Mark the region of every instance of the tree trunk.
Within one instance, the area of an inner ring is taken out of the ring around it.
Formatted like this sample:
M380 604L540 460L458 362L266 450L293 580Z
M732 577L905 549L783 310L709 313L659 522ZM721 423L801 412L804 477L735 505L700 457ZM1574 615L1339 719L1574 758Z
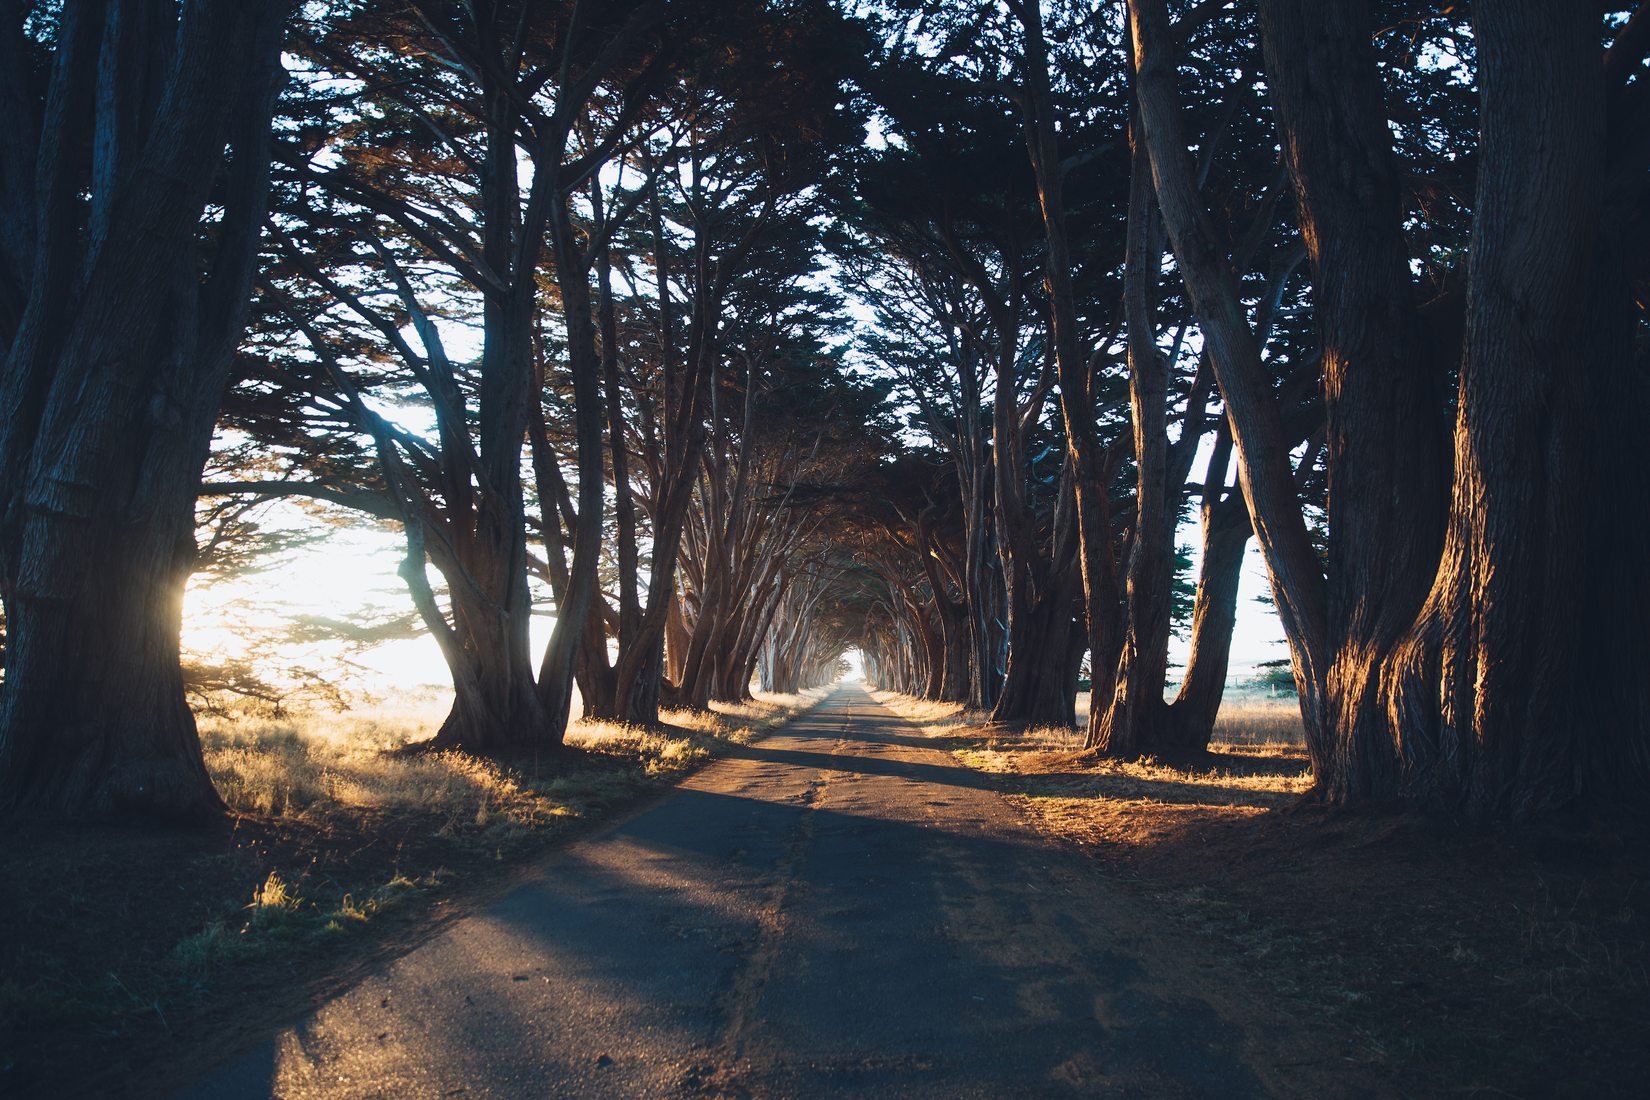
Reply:
M185 697L178 653L182 595L193 561L193 492L188 465L194 448L170 447L172 462L150 450L142 487L118 507L120 476L76 485L106 502L91 514L41 512L30 525L24 572L7 599L7 668L0 722L0 810L107 819L141 817L186 821L211 818L222 808L205 769L194 722ZM130 447L141 415L122 425Z
M1079 587L1071 562L1035 597L1026 585L1020 588L1011 606L1008 668L992 718L993 723L1031 727L1057 726L1069 728L1075 721L1076 666L1068 660L1074 632L1081 630L1081 622L1073 616L1079 609Z
M617 698L617 679L608 655L608 637L603 596L597 595L588 615L575 670L575 678L582 704L582 716L601 720L617 720L620 716Z
M646 602L632 639L623 643L616 669L618 692L631 708L624 719L639 724L657 724L664 678L681 687L686 643L686 624L677 587L678 556L709 429L706 413L714 390L717 360L720 354L720 289L710 277L710 243L704 230L696 231L691 278L695 293L688 322L685 355L678 357L670 278L669 249L656 185L648 194L658 304L658 326L664 411L663 482L656 485L649 513L653 521L653 544ZM737 264L717 265L723 278Z
M1167 713L1163 690L1167 672L1174 562L1174 512L1169 501L1168 362L1157 346L1152 302L1163 253L1145 145L1136 139L1134 151L1127 233L1125 286L1131 409L1137 472L1135 517L1126 577L1126 619L1115 683L1107 697L1096 696L1085 744L1104 754L1128 758L1161 751ZM1112 656L1111 651L1093 649L1091 671Z
M7 609L7 669L0 701L0 812L90 818L212 819L223 810L204 766L178 663L182 591L194 561L193 524L196 491L233 355L244 326L267 197L270 119L281 76L279 52L287 6L215 2L189 6L176 22L137 19L136 7L65 6L38 149L36 263L0 275L29 294L18 328L8 332L0 405L8 411L0 436L0 591ZM223 208L213 244L203 256L201 221L209 196ZM37 114L38 104L8 103L8 118ZM93 93L104 107L93 141ZM165 83L164 100L148 95Z
M456 698L431 744L436 749L457 749L476 754L505 753L535 747L541 743L535 734L545 723L527 654L513 647L476 647L467 650L466 659L453 666Z
M970 680L970 651L967 619L969 614L966 602L953 598L949 589L946 571L939 563L939 541L929 517L931 513L926 510L917 515L915 522L915 554L928 581L940 640L941 654L936 664L936 675L930 698L950 702L964 702L969 698Z
M945 665L937 697L940 702L965 702L969 699L970 677L970 642L966 622L966 609L954 608L952 614L941 616Z
M664 679L675 685L682 684L687 649L691 641L691 631L688 625L682 595L678 592L667 604L666 626L661 644L664 670Z
M967 518L965 572L970 674L967 702L970 710L985 712L993 709L1001 691L1002 669L998 659L996 636L993 628L1001 602L999 598L1000 587L991 568L994 557L990 545L988 513L989 497L986 464L981 462L977 475L978 484L971 491L976 501Z
M1642 672L1650 656L1643 624L1650 602L1643 564L1649 544L1645 488L1629 478L1629 501L1599 491L1633 467L1645 392L1643 365L1632 361L1633 315L1621 251L1622 223L1604 221L1611 180L1643 173L1643 164L1611 164L1634 148L1606 137L1608 110L1595 9L1527 0L1507 0L1476 7L1482 137L1467 287L1467 332L1455 433L1455 481L1442 566L1416 626L1392 659L1388 696L1409 794L1475 818L1520 819L1567 807L1645 809L1650 784L1650 689Z
M1319 775L1330 772L1335 748L1324 716L1323 695L1327 671L1324 575L1304 520L1290 460L1291 446L1255 334L1250 328L1234 275L1198 192L1183 127L1176 86L1177 47L1164 0L1129 0L1141 133L1149 152L1159 208L1185 285L1199 321L1225 403L1238 457L1239 479L1267 565L1278 615L1288 638L1310 755Z
M1245 503L1237 493L1222 501L1217 490L1214 503L1206 503L1202 512L1203 546L1199 580L1194 602L1191 644L1183 681L1173 703L1169 705L1163 733L1157 751L1162 755L1191 756L1208 750L1226 686L1242 566L1251 528ZM1209 478L1217 478L1216 466L1211 464Z
M1416 308L1403 229L1404 207L1371 36L1376 22L1362 1L1326 4L1310 0L1264 0L1261 9L1270 96L1295 188L1297 211L1313 274L1313 306L1323 344L1328 489L1327 668L1323 706L1326 735L1334 749L1316 778L1319 789L1334 802L1389 797L1397 794L1398 764L1381 697L1382 670L1392 649L1413 623L1435 575L1442 543L1449 469L1445 440L1445 357L1454 349L1431 346Z
M913 618L918 628L923 648L923 682L921 692L922 697L929 700L938 700L942 694L945 669L945 655L943 628L936 616L925 613L921 607L913 609Z
M618 672L616 668L616 698L619 720L633 724L656 725L659 721L659 712L664 676L664 637L662 633L647 639L645 647L633 648L634 662L630 667L633 671L628 683L617 679Z
M492 596L507 587L507 562L500 559L496 545L472 545L470 561L459 565L447 560L446 549L427 548L421 538L413 537L401 572L428 627L436 634L453 677L455 694L452 707L432 743L433 748L461 750L481 754L503 752L531 746L545 723L537 696L530 647L523 619ZM452 614L444 616L424 573L424 561L428 550L445 580Z
M1045 267L1054 350L1079 543L1078 558L1091 662L1091 726L1100 722L1110 695L1113 654L1118 650L1117 625L1118 585L1106 472L1098 438L1090 363L1079 326L1071 251L1067 231L1061 160L1040 0L1017 0L1025 44L1027 142L1038 189L1048 250Z
M720 644L725 622L723 615L724 593L724 574L719 562L713 558L704 563L707 573L706 584L683 656L682 672L678 684L684 704L702 710L708 705L712 684L709 670ZM712 539L713 545L720 541Z
M603 527L605 471L601 362L597 347L587 261L576 240L568 194L551 181L543 188L550 207L547 219L567 327L568 368L573 385L577 470L578 521L566 592L557 609L557 621L540 666L538 692L546 723L541 738L549 744L561 744L569 721L576 660L597 593ZM564 149L552 143L545 152L553 151L558 165Z

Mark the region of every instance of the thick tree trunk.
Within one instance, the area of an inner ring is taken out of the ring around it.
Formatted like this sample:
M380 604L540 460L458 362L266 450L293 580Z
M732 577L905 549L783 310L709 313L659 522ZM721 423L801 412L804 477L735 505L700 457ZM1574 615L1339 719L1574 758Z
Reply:
M967 702L969 695L971 670L970 659L970 642L966 622L966 612L959 608L954 610L952 614L941 616L945 665L936 699L945 702Z
M541 743L534 733L544 726L544 718L527 653L501 648L474 648L454 668L455 700L430 746L437 749L457 749L478 754L506 753L535 747Z
M1091 728L1101 721L1111 695L1113 658L1118 649L1118 582L1105 465L1098 439L1091 367L1079 324L1063 188L1064 169L1061 160L1040 0L1016 0L1025 41L1027 142L1038 189L1048 250L1045 267L1054 348L1079 544L1078 561L1091 661Z
M665 638L660 634L649 639L646 648L633 648L634 660L630 667L633 671L628 684L619 679L616 667L616 698L619 720L632 724L658 725L664 676L663 668Z
M7 601L7 669L0 715L0 811L26 811L45 816L108 818L146 817L182 821L210 818L222 808L206 772L193 718L186 702L178 654L182 593L193 562L193 492L188 453L166 461L151 452L143 489L117 509L105 506L88 515L41 513L31 524L23 574ZM115 476L100 484L82 482L76 489L96 491L108 505L121 494Z
M506 587L506 562L499 560L496 546L485 557L460 567L443 560L443 552L435 553L436 564L445 579L451 607L451 616L444 616L423 574L424 548L421 540L412 542L402 573L428 626L436 632L454 679L454 702L431 747L485 754L517 750L532 746L545 723L536 688L530 645L524 620L490 596Z
M1068 567L1035 598L1022 586L1011 609L1008 669L996 707L991 714L992 722L1009 726L1041 727L1050 726L1070 727L1075 721L1076 666L1068 659L1074 636L1083 626L1073 614L1079 610L1079 590L1074 568Z
M680 684L689 633L682 615L680 594L676 590L676 564L687 503L685 492L667 497L662 510L655 508L656 527L652 566L646 602L633 634L622 642L615 668L616 698L623 708L622 721L640 725L657 725L663 679Z
M999 694L991 713L993 721L1006 725L1068 725L1074 721L1075 674L1067 685L1063 660L1074 610L1081 606L1082 597L1072 464L1068 460L1061 470L1052 517L1040 524L1027 501L1023 451L1025 434L1040 416L1041 396L1021 408L1015 392L1016 350L1011 339L1001 349L994 406L994 465L1000 561L1006 597L1006 663Z
M0 400L8 415L0 431L0 594L7 607L7 669L0 700L0 816L15 812L95 818L211 819L222 810L204 767L178 664L182 590L192 565L195 495L233 355L243 329L267 197L270 119L280 78L279 53L287 5L193 4L175 21L139 18L138 6L65 6L38 154L35 263L0 275L30 295L16 331L8 331ZM215 183L223 214L212 246L203 257L200 223ZM39 105L10 103L8 118L33 116ZM100 103L98 141L90 133L94 93Z
M923 699L938 700L943 692L946 658L943 629L936 615L922 613L922 609L916 609L916 613L924 655L924 680L922 688Z
M1650 683L1642 673L1650 653L1642 623L1650 604L1643 564L1649 545L1644 486L1629 478L1630 501L1599 491L1633 466L1645 393L1643 365L1632 361L1632 308L1619 252L1623 225L1604 222L1612 163L1627 147L1606 138L1607 101L1595 9L1529 0L1507 0L1474 8L1483 131L1468 278L1466 351L1460 374L1454 488L1442 566L1414 630L1392 659L1388 695L1409 794L1476 818L1519 819L1566 807L1645 809L1650 797Z
M712 697L715 701L739 703L752 698L750 689L759 637L769 629L777 600L777 575L771 564L762 569L762 578L738 605L734 626L728 635L731 639L718 663L715 686Z
M618 719L620 714L617 698L617 679L608 654L608 637L604 610L600 605L603 599L598 596L588 615L575 670L575 678L582 705L582 716L595 719L610 720Z
M916 517L916 555L928 580L941 649L935 668L930 697L939 701L964 702L968 700L970 687L970 649L966 601L953 598L947 582L947 572L939 563L939 544L930 519L930 513L925 511Z
M1403 229L1404 207L1371 37L1376 22L1362 1L1326 4L1311 0L1264 0L1261 9L1271 104L1282 134L1313 277L1313 307L1323 344L1329 544L1325 641L1330 654L1323 703L1325 730L1334 750L1316 778L1320 790L1334 802L1395 796L1399 769L1380 694L1386 657L1414 621L1435 574L1442 542L1449 470L1445 439L1445 358L1454 350L1430 345L1416 308Z
M686 652L691 640L691 631L688 624L682 595L678 593L668 602L664 636L661 647L664 665L664 679L673 685L680 685L683 680Z

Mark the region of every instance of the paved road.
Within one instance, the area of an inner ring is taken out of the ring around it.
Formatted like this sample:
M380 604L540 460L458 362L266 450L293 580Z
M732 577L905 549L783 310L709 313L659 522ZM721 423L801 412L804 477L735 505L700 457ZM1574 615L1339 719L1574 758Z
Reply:
M184 1094L190 1097L661 1097L691 1095L745 1097L1265 1096L1243 1059L1241 1031L1202 1001L1163 985L1129 950L1116 893L1082 856L1040 844L981 775L961 767L852 684L782 731L701 772L647 811L567 848L504 899L454 926Z

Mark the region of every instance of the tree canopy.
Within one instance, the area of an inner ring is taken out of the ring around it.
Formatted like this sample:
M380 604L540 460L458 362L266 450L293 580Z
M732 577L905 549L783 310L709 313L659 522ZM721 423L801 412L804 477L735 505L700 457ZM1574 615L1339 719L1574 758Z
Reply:
M1125 757L1203 753L1228 679L1240 570L1251 539L1265 564L1322 801L1403 801L1497 822L1580 809L1644 811L1650 798L1650 519L1634 469L1650 370L1650 18L1645 5L1281 0L967 0L327 0L249 5L234 0L6 4L0 39L0 334L0 592L6 631L0 705L0 813L203 820L221 809L199 754L178 638L183 586L196 569L247 569L260 502L287 497L396 533L406 605L361 636L416 627L433 637L452 676L453 707L431 744L475 754L560 746L578 693L585 714L650 725L661 709L828 683L855 649L878 686L979 708L1003 725L1071 725L1086 680L1089 751ZM1168 659L1177 629L1190 648L1177 686ZM256 668L214 673L256 695Z

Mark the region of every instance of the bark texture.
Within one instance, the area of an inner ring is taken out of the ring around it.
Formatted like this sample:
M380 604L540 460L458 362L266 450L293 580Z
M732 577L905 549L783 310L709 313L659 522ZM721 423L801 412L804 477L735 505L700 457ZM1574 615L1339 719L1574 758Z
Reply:
M1091 654L1091 725L1102 721L1110 696L1114 655L1118 649L1118 583L1104 455L1099 442L1089 354L1079 324L1063 182L1064 169L1061 158L1040 0L1018 0L1017 8L1025 43L1027 142L1039 196L1047 247L1045 277L1067 452L1066 465L1071 477L1087 648ZM1166 377L1158 374L1159 392L1166 397ZM1141 476L1162 476L1160 464ZM1161 404L1147 411L1161 414ZM1054 639L1055 653L1062 639ZM1146 553L1158 548L1155 541Z
M1333 802L1395 796L1397 761L1381 698L1383 671L1392 650L1412 622L1432 582L1441 548L1449 471L1442 386L1449 349L1429 343L1417 309L1403 233L1403 200L1371 37L1375 24L1366 3L1323 4L1304 0L1263 0L1261 11L1271 100L1293 181L1299 221L1313 275L1313 306L1322 340L1329 536L1325 642L1328 652L1323 704L1325 734L1332 748L1316 783Z
M1623 224L1605 222L1617 170L1642 173L1643 165L1618 162L1627 149L1606 128L1611 113L1595 15L1585 6L1510 0L1474 9L1482 104L1482 140L1467 292L1467 331L1455 432L1455 474L1442 564L1417 624L1395 655L1387 695L1409 794L1476 818L1519 819L1566 807L1645 806L1650 775L1650 697L1645 680L1645 512L1642 485L1631 502L1600 492L1624 470L1632 430L1622 409L1642 408L1645 382L1631 347L1633 314L1619 245Z
M9 102L5 114L36 135L35 231L25 253L8 254L8 279L29 291L16 327L8 331L0 403L9 413L0 433L0 587L7 613L7 672L0 708L0 811L87 818L211 819L222 807L205 770L178 662L182 591L194 564L194 499L232 358L244 326L268 189L270 117L280 77L279 53L287 5L216 1L186 5L110 0L65 7L46 102ZM216 183L223 214L205 234L202 220Z
M1115 683L1111 692L1096 698L1085 743L1108 756L1134 757L1159 750L1167 710L1163 697L1168 658L1174 551L1174 523L1169 500L1169 446L1167 434L1168 362L1157 346L1152 306L1162 253L1149 161L1142 143L1137 141L1133 157L1125 264L1125 304L1132 429L1136 463L1135 517L1127 567L1125 597L1126 625L1116 663ZM1092 661L1096 668L1111 654L1096 647Z

